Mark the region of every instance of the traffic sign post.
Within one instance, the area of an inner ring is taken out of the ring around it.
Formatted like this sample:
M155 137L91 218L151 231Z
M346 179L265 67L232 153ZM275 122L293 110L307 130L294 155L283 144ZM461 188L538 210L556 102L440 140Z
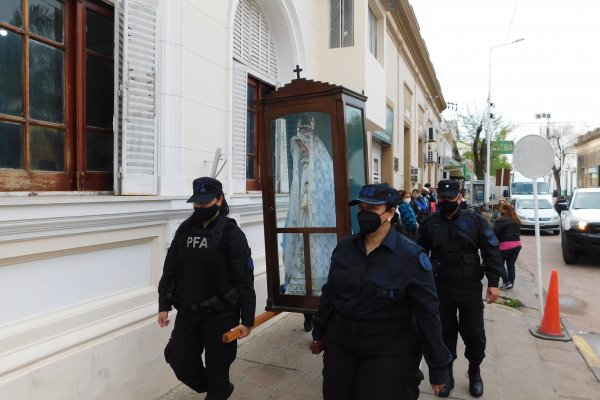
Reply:
M554 152L552 146L548 140L541 136L535 135L527 135L517 142L514 148L513 157L514 168L524 176L532 179L534 210L536 250L538 289L538 297L540 304L540 312L543 318L544 308L542 283L541 254L539 219L538 196L537 179L546 175L550 170L554 164Z
M514 141L494 141L493 144L499 154L513 154L514 150Z

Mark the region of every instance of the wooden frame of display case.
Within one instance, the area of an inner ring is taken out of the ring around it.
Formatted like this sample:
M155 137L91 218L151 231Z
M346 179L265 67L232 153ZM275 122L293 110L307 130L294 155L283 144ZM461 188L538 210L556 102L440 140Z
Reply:
M277 235L283 233L296 233L303 234L305 267L306 292L311 294L311 279L309 233L336 233L338 241L353 232L349 205L350 189L348 159L348 136L346 120L346 106L360 110L362 121L362 134L365 181L367 168L366 145L365 108L366 97L343 87L304 79L297 79L266 96L259 103L259 121L265 136L261 142L262 159L261 164L263 207L268 294L266 310L274 311L314 312L318 308L319 297L310 295L290 295L281 293L279 253L277 239ZM273 167L271 131L271 123L278 118L304 112L317 112L330 115L333 167L335 191L335 203L327 210L319 210L319 212L334 212L336 224L332 227L278 227Z

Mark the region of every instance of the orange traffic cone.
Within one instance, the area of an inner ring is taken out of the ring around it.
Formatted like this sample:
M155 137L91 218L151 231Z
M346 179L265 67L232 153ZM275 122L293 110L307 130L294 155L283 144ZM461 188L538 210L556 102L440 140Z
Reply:
M569 341L571 339L562 327L560 319L559 303L558 284L558 274L557 270L552 270L543 318L540 326L536 328L530 328L530 332L535 336L539 338L545 339L565 341Z

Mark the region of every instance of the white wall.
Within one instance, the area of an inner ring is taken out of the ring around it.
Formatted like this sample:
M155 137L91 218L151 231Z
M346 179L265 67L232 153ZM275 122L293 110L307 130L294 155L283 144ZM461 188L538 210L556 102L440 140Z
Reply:
M190 212L185 200L152 197L74 196L57 196L19 197L0 197L0 278L4 288L0 294L0 303L5 305L5 315L0 326L0 390L3 398L50 399L114 398L133 399L146 399L163 392L162 384L173 385L175 381L162 358L162 351L169 335L169 329L162 330L156 325L157 301L156 289L167 247L178 224Z

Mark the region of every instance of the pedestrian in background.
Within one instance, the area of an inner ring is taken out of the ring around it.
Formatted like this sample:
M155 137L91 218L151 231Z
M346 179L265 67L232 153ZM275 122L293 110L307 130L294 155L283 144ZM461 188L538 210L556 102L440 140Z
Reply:
M435 203L436 200L433 195L431 190L431 186L430 183L426 183L423 188L422 195L426 200L428 204Z
M417 399L419 395L419 384L423 377L419 365L423 353L429 366L430 382L436 395L448 380L447 367L452 358L443 343L436 292L430 261L422 249L403 235L393 224L399 199L398 191L384 183L363 186L357 199L350 201L349 206L358 205L359 232L340 241L332 255L328 280L323 289L317 314L314 319L312 352L318 355L324 348L323 387L323 400L377 400Z
M508 204L505 198L500 196L497 207L492 214L491 220L493 222L500 218L502 214L501 215L500 208L503 204L504 205Z
M419 224L417 222L417 217L414 211L410 205L411 199L412 198L410 192L406 190L402 190L400 193L400 197L402 200L398 206L398 210L403 227L406 232L406 236L413 241L417 241L417 229L419 228Z
M222 335L231 330L240 330L240 339L249 335L254 320L256 299L253 284L254 277L250 249L244 234L233 219L227 217L229 210L223 194L221 182L207 176L193 181L193 194L188 201L194 205L194 213L179 226L167 254L158 288L159 298L158 325L163 328L169 325L168 313L174 305L178 311L171 337L164 351L166 361L170 364L178 379L197 392L207 392L206 400L223 400L229 398L235 388L229 380L230 365L236 359L237 341L223 344ZM202 361L203 352L206 366Z
M468 204L466 192L466 188L465 190L464 188L460 190L461 195L461 199L460 206L462 209L468 209Z
M417 219L417 222L421 223L430 213L430 210L427 201L420 193L418 189L413 189L411 197L411 207L412 207Z
M499 208L501 215L494 223L494 230L499 242L499 247L504 267L502 273L503 286L500 289L508 290L513 288L515 283L515 274L516 276L515 264L523 244L520 239L520 234L521 222L515 211L514 206L504 203Z
M459 207L462 201L458 182L446 180L438 182L438 206L439 212L426 219L420 226L418 242L430 255L432 263L439 300L444 342L452 354L453 359L457 358L456 348L459 332L465 344L465 356L469 362L468 373L470 394L479 398L483 393L483 383L480 372L480 365L485 355L486 338L484 328L482 292L482 281L484 271L481 266L480 252L487 266L485 273L488 283L485 299L489 304L495 302L499 295L498 283L502 268L497 238L485 220L471 210ZM454 386L452 363L449 367L450 383L441 390L440 397L448 397Z

